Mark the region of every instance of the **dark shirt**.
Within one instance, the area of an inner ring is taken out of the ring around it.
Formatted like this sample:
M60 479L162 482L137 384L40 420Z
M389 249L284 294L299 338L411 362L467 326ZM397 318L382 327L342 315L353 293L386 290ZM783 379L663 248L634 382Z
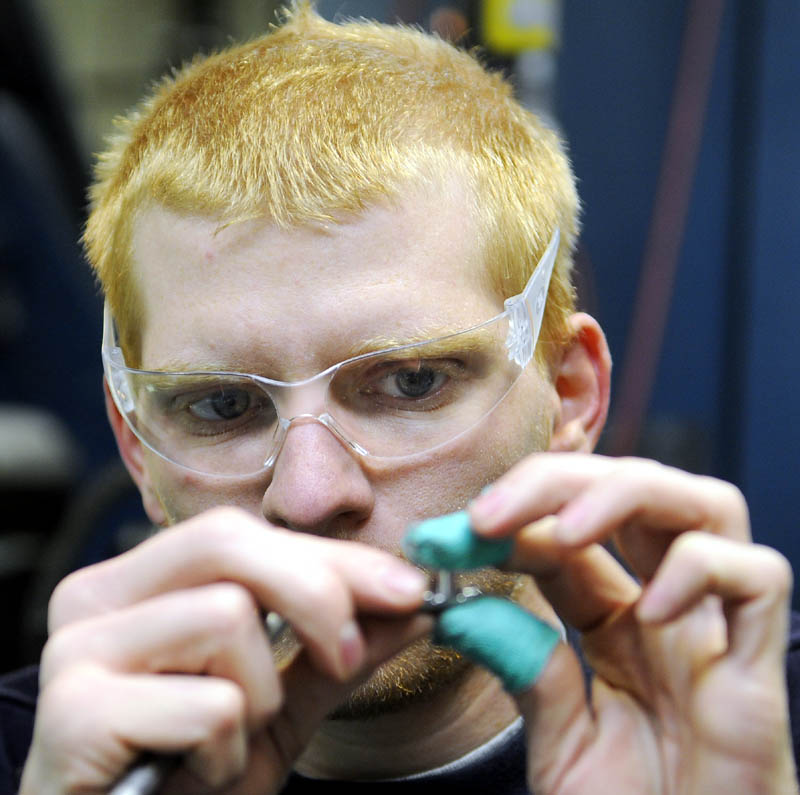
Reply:
M457 792L461 795L484 795L488 792L498 795L526 795L524 733L520 730L507 738L488 758L484 754L464 765L457 765L454 770L445 769L404 781L372 782L336 782L325 780L311 780L293 773L283 791L283 795L320 795L345 789L349 792L386 792L395 794L440 795L444 792ZM17 791L20 776L31 740L38 687L37 669L32 667L0 678L0 795L14 795ZM786 665L790 712L795 758L800 760L800 615L793 615Z
M0 795L14 795L17 791L22 770L32 738L33 723L38 693L38 667L33 666L0 678Z
M280 795L323 795L338 791L361 793L385 792L400 795L443 795L450 792L459 795L529 795L525 778L525 733L521 723L502 743L493 745L491 752L471 754L468 761L404 780L353 782L334 782L330 780L313 780L293 772Z

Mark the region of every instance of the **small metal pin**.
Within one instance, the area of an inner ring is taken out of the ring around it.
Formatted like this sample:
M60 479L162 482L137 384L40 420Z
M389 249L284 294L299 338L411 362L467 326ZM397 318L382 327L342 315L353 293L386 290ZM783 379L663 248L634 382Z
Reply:
M451 571L437 570L433 576L432 587L423 595L424 603L420 611L434 614L482 595L481 589L471 585L456 588Z

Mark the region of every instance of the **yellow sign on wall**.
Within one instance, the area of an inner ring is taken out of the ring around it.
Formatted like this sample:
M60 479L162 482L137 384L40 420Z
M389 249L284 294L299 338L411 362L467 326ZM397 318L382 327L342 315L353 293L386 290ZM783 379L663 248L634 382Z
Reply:
M531 50L545 50L554 48L557 42L558 17L560 12L558 0L483 0L482 9L482 23L484 44L490 49L499 54L514 55Z

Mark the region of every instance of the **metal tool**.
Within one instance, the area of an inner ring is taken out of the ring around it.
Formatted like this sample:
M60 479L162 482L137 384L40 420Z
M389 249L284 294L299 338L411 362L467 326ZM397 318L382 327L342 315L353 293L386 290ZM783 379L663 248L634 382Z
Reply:
M483 595L478 587L470 585L457 588L451 571L440 569L433 574L432 587L426 591L423 597L424 601L421 611L434 614L439 613L448 608L452 607Z

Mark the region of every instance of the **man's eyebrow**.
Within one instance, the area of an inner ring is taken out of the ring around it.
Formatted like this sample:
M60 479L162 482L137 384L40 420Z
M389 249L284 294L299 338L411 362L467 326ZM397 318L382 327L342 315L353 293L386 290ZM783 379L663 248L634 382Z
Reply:
M196 374L222 372L236 374L248 374L253 363L248 363L243 360L217 361L197 361L187 362L186 360L169 358L161 361L158 367L143 368L151 372L168 374L185 373Z
M407 351L398 351L399 356L414 357L417 351L423 352L425 357L444 357L460 353L473 353L486 352L503 344L506 338L499 333L501 327L492 324L465 331L463 326L445 327L441 326L417 331L407 335L380 335L361 341L347 349L341 350L339 362L360 356L379 352L384 350L407 347ZM245 374L261 372L262 368L254 367L255 362L238 358L222 361L188 361L175 358L160 360L158 368L145 368L153 372L198 374L219 372ZM410 348L406 346L419 346Z
M409 346L418 346L407 350L406 355L413 356L418 349L424 348L425 357L435 357L451 355L460 352L466 353L486 351L504 341L498 333L498 327L494 324L465 331L463 326L448 328L439 326L435 329L416 332L410 335L398 336L377 336L363 341L349 349L345 358L351 358L384 350Z

